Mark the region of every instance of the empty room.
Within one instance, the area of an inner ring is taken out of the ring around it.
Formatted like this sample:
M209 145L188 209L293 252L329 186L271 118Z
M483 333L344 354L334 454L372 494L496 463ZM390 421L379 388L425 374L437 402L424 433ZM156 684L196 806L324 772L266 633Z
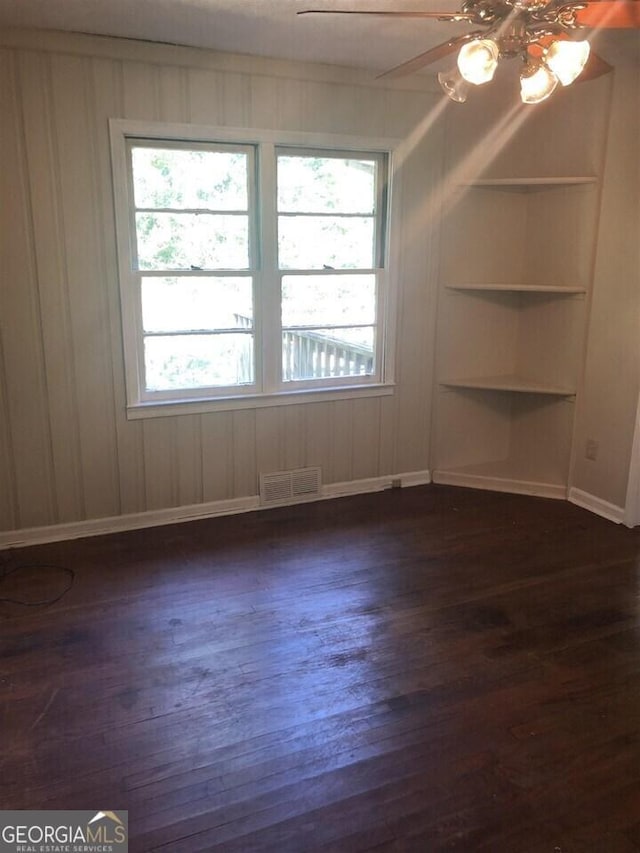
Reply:
M639 0L405 0L91 0L0 0L0 851L47 853L424 853L453 849L467 853L630 853L640 849L640 8Z

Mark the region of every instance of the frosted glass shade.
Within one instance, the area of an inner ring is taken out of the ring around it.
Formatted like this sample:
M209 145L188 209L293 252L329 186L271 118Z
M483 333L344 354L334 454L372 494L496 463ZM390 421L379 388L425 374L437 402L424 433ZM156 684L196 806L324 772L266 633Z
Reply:
M457 66L448 71L438 73L438 80L443 90L448 97L455 102L462 103L466 102L469 85L460 73Z
M555 89L558 83L558 79L553 72L543 65L533 66L527 66L520 75L521 87L521 98L524 103L534 104L542 101L549 97Z
M590 44L587 40L579 41L558 40L551 43L545 54L544 62L564 86L571 84L581 73L588 59L590 51Z
M458 55L457 65L463 78L469 82L478 85L488 82L493 78L499 60L499 48L492 39L475 39L462 46Z

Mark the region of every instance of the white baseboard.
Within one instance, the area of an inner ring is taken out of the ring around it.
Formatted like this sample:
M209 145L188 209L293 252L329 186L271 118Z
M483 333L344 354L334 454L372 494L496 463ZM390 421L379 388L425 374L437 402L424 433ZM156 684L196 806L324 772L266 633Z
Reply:
M431 472L427 470L422 471L402 473L391 479L400 479L402 487L408 487L431 484L432 480Z
M625 509L579 489L575 488L571 488L569 492L568 500L574 504L590 511L618 524L625 522Z
M567 490L565 486L530 481L526 481L451 471L433 471L433 483L503 492L558 499L567 499Z
M104 518L12 531L0 532L0 550L75 539L217 517L273 508L261 506L257 495L245 497ZM413 486L431 483L429 471L421 471L324 485L319 500L378 491L391 488L398 479L403 487Z
M258 495L246 497L90 520L12 531L0 532L0 550L101 535L217 517L271 508L260 506ZM376 492L391 488L399 482L403 488L434 483L560 499L567 499L566 487L534 482L514 480L453 472L436 471L432 475L426 470L323 485L320 500ZM625 521L624 509L579 489L571 488L568 495L570 502L618 524Z
M259 508L258 496L247 497L143 512L55 525L30 528L0 533L0 550L81 538L190 521L251 511Z
M410 472L365 479L323 485L323 497L329 498L380 491L391 488L397 483L402 487L407 487L430 484L432 480L429 470L417 472Z

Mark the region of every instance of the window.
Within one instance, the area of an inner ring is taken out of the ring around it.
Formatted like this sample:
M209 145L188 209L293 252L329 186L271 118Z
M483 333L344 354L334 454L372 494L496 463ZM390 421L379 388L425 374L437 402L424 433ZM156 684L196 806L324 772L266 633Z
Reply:
M211 140L176 138L152 128L134 134L125 122L111 123L128 403L131 417L136 411L169 404L222 403L227 407L291 401L292 396L378 390L390 384L387 261L388 153L335 146L304 147L287 140L223 138L227 134L211 133Z

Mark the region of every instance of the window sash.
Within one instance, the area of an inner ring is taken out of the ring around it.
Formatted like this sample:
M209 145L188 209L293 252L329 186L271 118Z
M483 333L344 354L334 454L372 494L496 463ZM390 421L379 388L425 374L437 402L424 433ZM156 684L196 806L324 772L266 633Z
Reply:
M135 377L137 398L142 403L157 401L202 399L226 397L236 394L242 396L256 393L259 386L258 380L261 361L257 344L255 294L255 277L251 277L254 303L254 319L251 327L200 329L157 331L148 331L144 329L142 313L142 295L141 284L142 278L148 276L146 271L133 271L132 282L135 286L134 299L129 302L135 310L135 319L136 335L135 339L136 363ZM147 368L145 354L145 341L150 338L174 337L178 338L222 335L232 333L239 335L250 335L253 339L253 382L234 385L227 384L167 389L147 389L146 376ZM172 277L181 277L172 272ZM233 277L238 277L236 272Z
M381 276L385 261L385 225L387 208L388 158L384 153L335 148L301 148L281 145L275 147L276 171L281 157L297 157L307 159L363 160L374 164L373 209L361 212L341 209L326 211L281 208L279 204L279 189L277 185L275 195L276 205L279 299L282 307L282 280L284 276L290 277L374 274L376 282L374 312L375 322L371 324L354 321L350 326L342 325L342 329L372 327L373 333L372 371L362 374L349 371L346 375L299 377L292 376L290 364L285 363L291 356L290 352L285 353L285 335L304 327L279 323L279 333L281 342L278 389L292 388L335 387L357 383L367 384L379 381L382 375L382 354L384 343L384 312L380 297L383 290ZM352 219L373 220L371 256L375 266L356 269L342 266L327 269L323 267L292 268L284 266L280 255L280 228L282 220L290 217L321 219L348 220ZM307 339L308 346L304 358L312 358L322 371L326 372L326 364L319 361L328 351L338 351L339 343L327 340L325 346L310 334ZM339 329L341 324L333 322L314 327L321 330ZM355 353L356 347L345 342L343 350ZM301 338L297 346L304 347L305 339Z

